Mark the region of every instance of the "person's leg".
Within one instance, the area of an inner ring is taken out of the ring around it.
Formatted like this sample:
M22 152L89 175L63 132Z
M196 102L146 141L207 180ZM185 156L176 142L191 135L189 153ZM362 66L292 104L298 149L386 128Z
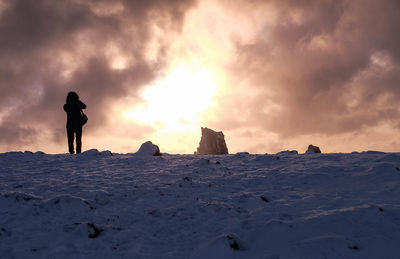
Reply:
M78 127L75 132L76 136L76 151L77 153L81 153L81 149L82 145L81 141L82 133L82 127Z
M69 152L70 154L74 154L74 132L73 128L69 127L67 127L67 131L68 143Z

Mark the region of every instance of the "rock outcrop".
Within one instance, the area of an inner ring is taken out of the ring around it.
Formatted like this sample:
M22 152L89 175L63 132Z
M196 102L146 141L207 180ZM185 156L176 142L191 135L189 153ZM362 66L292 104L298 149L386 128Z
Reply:
M308 147L307 151L305 152L308 153L321 153L321 151L319 147L317 146L311 145L311 143Z
M195 154L210 154L214 155L219 154L228 154L228 151L224 137L224 134L221 132L217 132L213 130L203 127L201 129L202 134L201 139L199 145Z
M144 156L161 156L160 150L158 146L153 144L151 141L146 141L148 142L143 143L139 149L135 154L135 155Z

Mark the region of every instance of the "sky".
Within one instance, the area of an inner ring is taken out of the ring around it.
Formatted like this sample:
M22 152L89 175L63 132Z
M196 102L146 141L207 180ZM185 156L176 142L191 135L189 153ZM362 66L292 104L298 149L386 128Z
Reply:
M0 152L24 150L64 153L68 152L66 132L66 115L62 108L68 91L76 91L87 106L85 112L90 119L83 129L83 150L96 149L124 153L137 151L141 143L149 140L158 145L162 152L192 154L200 144L201 126L224 132L229 152L273 153L283 150L297 150L303 153L309 144L318 145L323 152L346 152L370 150L398 152L400 143L400 33L400 3L396 0L171 0L128 1L124 0L0 0Z

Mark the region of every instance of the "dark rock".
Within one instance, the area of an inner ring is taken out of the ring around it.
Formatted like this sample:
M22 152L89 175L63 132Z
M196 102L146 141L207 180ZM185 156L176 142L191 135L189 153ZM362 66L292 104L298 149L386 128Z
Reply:
M233 237L229 235L225 236L228 238L230 247L234 250L236 251L240 250L240 248L237 242L234 237Z
M360 248L356 245L350 245L349 248L353 250L359 250Z
M195 154L208 154L213 155L224 154L228 154L228 151L224 137L224 134L221 132L217 132L210 129L203 127L201 129L202 134L201 139L199 145Z
M91 238L95 238L99 236L101 231L100 229L96 227L93 223L88 222L87 225L93 229L94 233L90 233L88 237Z
M308 153L321 153L321 151L319 147L317 146L311 145L311 143L308 147L307 151L305 152Z

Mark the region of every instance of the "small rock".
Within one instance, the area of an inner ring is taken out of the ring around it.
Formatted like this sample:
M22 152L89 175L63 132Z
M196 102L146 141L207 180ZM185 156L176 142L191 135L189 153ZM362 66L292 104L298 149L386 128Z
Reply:
M321 153L321 151L319 147L318 146L310 145L309 144L307 151L304 153Z
M88 222L88 224L87 222L88 226L92 228L94 232L95 233L90 233L88 237L91 238L95 238L99 236L101 232L102 231L98 228L92 223Z
M144 156L161 156L160 150L158 146L153 144L151 141L146 141L148 142L143 143L139 149L135 154L135 155Z
M240 248L237 242L232 236L228 235L226 237L228 238L230 247L234 250L236 251L240 250Z
M353 250L359 250L360 248L356 245L350 245L349 248Z

